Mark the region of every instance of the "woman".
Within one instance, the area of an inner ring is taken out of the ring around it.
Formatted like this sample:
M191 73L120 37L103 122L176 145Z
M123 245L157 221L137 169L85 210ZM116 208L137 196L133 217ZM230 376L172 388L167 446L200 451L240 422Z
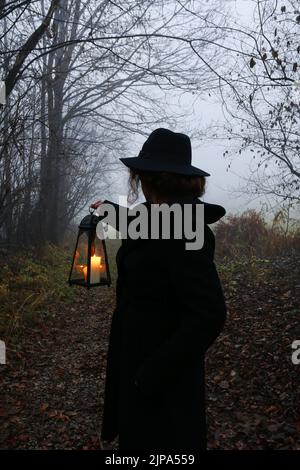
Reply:
M117 304L112 319L107 364L104 410L101 437L103 441L112 441L119 435L119 450L176 451L206 449L205 385L204 378L204 361L206 351L222 331L226 316L226 308L222 288L213 260L215 243L213 233L207 225L220 219L226 212L222 206L205 203L198 199L204 194L205 178L209 174L191 165L191 145L188 136L163 129L156 129L146 140L138 157L120 159L130 170L131 195L137 196L140 183L146 199L145 206L149 209L152 204L180 204L184 211L185 204L192 204L193 216L187 222L195 228L196 204L204 204L204 243L200 250L186 250L186 238L176 239L172 222L170 239L124 239L117 255L118 276L117 285ZM121 207L111 202L119 212ZM90 207L98 208L99 201Z

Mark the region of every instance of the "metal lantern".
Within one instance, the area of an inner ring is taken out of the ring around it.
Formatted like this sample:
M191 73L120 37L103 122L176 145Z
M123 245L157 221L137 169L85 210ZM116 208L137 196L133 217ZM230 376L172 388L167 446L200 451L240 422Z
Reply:
M90 210L90 214L83 218L80 224L69 279L69 284L82 286L88 288L104 285L110 285L111 281L106 248L105 241L97 237L96 228L99 221L99 218L93 214L94 211Z

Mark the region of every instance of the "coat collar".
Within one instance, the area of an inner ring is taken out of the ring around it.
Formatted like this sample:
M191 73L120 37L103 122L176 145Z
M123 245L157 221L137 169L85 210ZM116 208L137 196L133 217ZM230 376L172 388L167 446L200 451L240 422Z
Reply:
M182 198L167 202L170 204L176 203L183 204L204 204L204 222L208 224L214 223L221 219L226 213L226 211L224 207L220 205L211 203L204 202L198 198L185 197L187 198ZM148 201L142 203L149 207L152 203Z

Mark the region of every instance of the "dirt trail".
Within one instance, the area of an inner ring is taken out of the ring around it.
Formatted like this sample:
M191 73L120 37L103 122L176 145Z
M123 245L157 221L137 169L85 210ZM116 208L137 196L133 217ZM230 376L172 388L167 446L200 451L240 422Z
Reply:
M13 370L7 367L4 378L5 400L1 408L4 421L1 432L2 448L37 449L90 449L99 448L99 432L102 412L106 354L111 313L114 305L114 291L105 287L87 292L82 290L76 301L76 305L68 306L68 310L57 313L59 328L52 325L33 332L26 347L26 359Z
M246 272L241 272L235 280L234 289L224 278L224 289L227 300L229 315L225 330L209 352L207 359L207 394L210 449L300 449L300 418L298 398L300 365L293 365L291 361L291 342L299 338L299 298L300 288L297 268L299 260L285 260L281 262L265 264L263 275L258 283L250 281ZM44 326L27 333L23 357L13 366L1 366L1 395L0 414L1 426L0 447L6 449L99 449L99 434L102 411L107 346L111 314L114 307L114 288L104 288L80 292L75 303L58 312L50 325Z

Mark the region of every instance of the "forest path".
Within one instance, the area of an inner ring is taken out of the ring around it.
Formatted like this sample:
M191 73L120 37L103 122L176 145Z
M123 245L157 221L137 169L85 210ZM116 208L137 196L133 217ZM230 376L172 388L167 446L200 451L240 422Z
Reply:
M80 290L75 298L76 303L65 306L66 310L58 311L54 323L32 331L26 344L25 360L21 361L15 369L8 368L4 377L5 401L0 409L5 420L1 428L1 448L36 449L99 449L99 438L103 401L106 357L111 314L114 307L114 289L105 287L100 289Z
M293 340L300 339L299 330L299 259L281 259L274 261L259 260L252 271L242 265L229 274L221 273L229 315L224 331L209 351L207 357L207 396L209 433L209 449L300 449L300 419L298 394L300 365L294 365L291 360ZM26 332L23 356L14 365L1 366L2 384L0 412L1 425L0 448L8 449L100 449L99 436L102 411L107 347L111 316L115 303L115 289L105 287L88 291L80 290L75 297L75 301L57 312L51 323Z

